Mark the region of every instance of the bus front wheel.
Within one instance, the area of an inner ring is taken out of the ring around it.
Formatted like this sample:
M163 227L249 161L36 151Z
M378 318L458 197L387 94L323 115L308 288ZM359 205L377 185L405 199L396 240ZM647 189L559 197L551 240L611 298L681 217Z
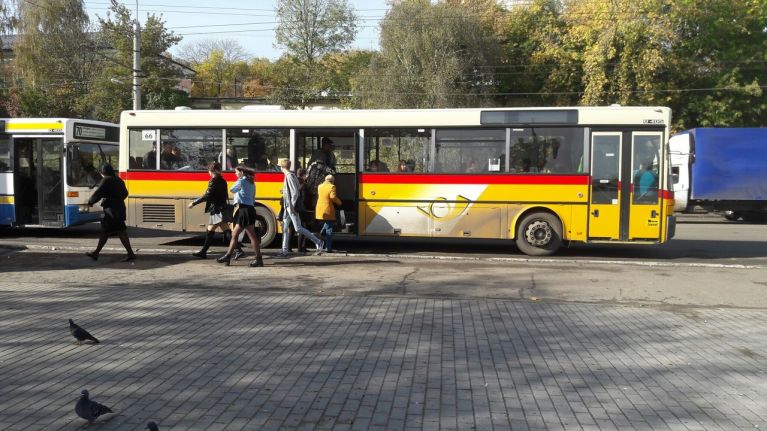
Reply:
M562 225L558 218L552 214L543 212L532 213L524 217L517 227L516 243L520 251L528 255L535 256L546 256L551 255L559 249L562 243Z
M277 231L276 221L274 216L269 209L260 206L256 206L256 218L255 227L256 233L260 236L261 246L262 248L267 247L274 241Z

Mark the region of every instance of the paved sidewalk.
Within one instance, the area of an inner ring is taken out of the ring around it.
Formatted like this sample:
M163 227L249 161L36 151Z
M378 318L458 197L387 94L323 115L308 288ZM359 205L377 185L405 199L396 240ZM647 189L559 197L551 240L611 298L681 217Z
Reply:
M128 287L124 284L89 288L51 282L6 282L0 280L0 430L74 430L85 424L72 411L80 390L87 387L92 398L113 408L116 413L99 420L92 430L141 430L148 419L157 421L161 430L400 429L513 430L536 429L767 429L767 311L722 309L688 309L674 313L655 308L485 299L456 299L307 295L238 289ZM102 340L103 344L76 346L67 331L67 318L72 318Z

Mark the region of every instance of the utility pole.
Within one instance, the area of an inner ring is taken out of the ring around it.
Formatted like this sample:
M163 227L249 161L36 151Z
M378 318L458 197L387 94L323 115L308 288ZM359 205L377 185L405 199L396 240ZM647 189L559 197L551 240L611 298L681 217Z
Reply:
M136 15L133 30L134 35L133 42L133 110L141 110L141 74L140 51L140 25L138 17L138 0L136 0Z

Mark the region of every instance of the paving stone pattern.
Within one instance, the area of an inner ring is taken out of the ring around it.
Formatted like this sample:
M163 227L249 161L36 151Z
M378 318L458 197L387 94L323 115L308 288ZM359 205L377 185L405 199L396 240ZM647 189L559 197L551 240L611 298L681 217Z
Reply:
M73 411L79 392L87 388L95 400L113 408L116 413L99 419L92 430L141 430L148 419L157 421L161 430L424 430L627 429L722 430L767 428L767 311L708 309L673 312L660 309L593 304L573 304L518 301L278 294L220 289L74 287L42 285L0 286L0 430L73 430L85 424ZM93 333L103 344L75 346L68 332L68 317Z

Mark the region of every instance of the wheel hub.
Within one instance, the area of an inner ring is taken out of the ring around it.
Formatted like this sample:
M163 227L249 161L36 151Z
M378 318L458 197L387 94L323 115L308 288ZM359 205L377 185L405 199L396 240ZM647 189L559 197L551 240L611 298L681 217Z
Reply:
M544 221L538 220L529 224L525 232L525 237L528 243L534 246L545 246L551 241L553 233L550 225Z

